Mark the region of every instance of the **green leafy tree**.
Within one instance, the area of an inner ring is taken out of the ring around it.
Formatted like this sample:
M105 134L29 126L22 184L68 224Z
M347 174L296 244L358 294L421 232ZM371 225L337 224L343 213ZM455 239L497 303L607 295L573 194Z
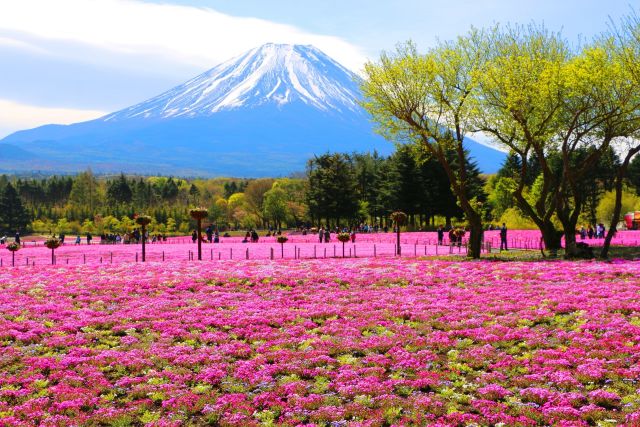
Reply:
M630 163L628 168L627 179L628 183L636 190L636 194L640 195L640 156L635 156Z
M286 218L287 214L287 193L280 187L276 186L268 191L264 194L263 213L265 218L267 218L274 223L277 229L281 229L282 223Z
M464 137L470 128L474 102L473 93L478 89L477 75L487 58L488 46L482 33L475 30L453 42L441 43L423 55L419 54L412 43L401 44L394 54L383 53L378 62L365 64L365 79L362 86L365 97L364 107L368 110L384 135L391 140L418 143L421 148L441 164L470 226L469 256L476 258L480 257L482 233L482 207L469 196ZM455 163L451 162L450 152L455 153Z
M107 198L109 202L117 204L118 203L131 203L133 195L133 193L126 177L122 174L114 181L108 183L107 188Z
M350 220L356 217L359 207L356 177L352 161L348 155L336 153L318 156L308 161L307 172L309 187L307 194L307 200L311 216L320 223L323 218L328 224L332 220L339 226L342 220Z
M596 213L598 221L608 224L610 223L614 216L616 205L616 194L614 190L612 190L605 193L597 207L597 213ZM623 213L637 211L635 210L640 210L640 198L631 188L624 188L622 195L621 212Z
M564 95L562 88L564 78L562 70L571 54L564 40L557 35L535 26L502 29L497 27L488 35L491 48L490 59L483 66L478 74L480 90L477 97L479 106L475 111L475 127L492 136L515 156L520 167L519 173L511 178L516 179L518 186L512 194L520 210L534 221L541 231L546 247L554 252L561 248L561 234L554 223L555 204L550 202L553 197L553 181L555 177L545 157L551 146L551 142L558 132L558 112L562 107ZM526 195L527 186L532 185L529 167L534 157L540 164L542 184L536 201Z
M27 227L30 222L30 218L28 213L24 207L20 198L16 190L12 184L7 182L0 186L0 232L5 233L23 232Z
M90 169L78 175L74 180L70 194L69 199L73 204L79 207L85 208L88 212L87 217L92 216L91 215L100 203L102 199L102 193L96 178Z
M256 179L249 182L244 190L245 199L247 210L250 213L256 216L261 224L264 224L264 206L266 193L271 190L275 180L271 178L262 178L260 179Z

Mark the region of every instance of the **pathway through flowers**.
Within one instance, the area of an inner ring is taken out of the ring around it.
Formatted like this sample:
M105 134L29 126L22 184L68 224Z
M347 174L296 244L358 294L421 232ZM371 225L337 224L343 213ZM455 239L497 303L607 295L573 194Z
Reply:
M559 262L516 263L427 261L412 259L367 259L183 262L73 266L34 266L0 269L0 425L238 425L497 425L609 425L640 423L640 286L637 263Z

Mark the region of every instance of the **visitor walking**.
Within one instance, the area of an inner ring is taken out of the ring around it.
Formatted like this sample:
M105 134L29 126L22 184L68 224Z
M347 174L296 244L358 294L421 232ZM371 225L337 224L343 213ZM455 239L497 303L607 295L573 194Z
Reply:
M19 232L16 232L15 235L14 239L16 244L20 245L21 243L20 236Z
M500 237L501 241L500 246L500 251L502 251L504 247L504 251L508 251L507 244L507 228L505 223L503 223L501 228L500 229Z
M598 224L598 238L604 239L605 237L605 231L606 231L605 227L603 223L599 223L601 224Z
M440 225L437 229L438 246L439 245L443 245L444 232L444 228L441 226Z
M192 238L192 243L196 243L197 241L197 233L194 229L191 236Z
M455 245L457 241L457 237L456 230L453 228L451 228L448 233L449 240L450 246L455 246Z
M324 239L325 243L328 243L330 241L330 237L331 233L329 227L327 227L324 232Z
M92 237L92 235L89 231L86 235L87 245L91 245Z
M322 227L320 227L318 235L319 237L319 243L323 243L324 233L324 228Z

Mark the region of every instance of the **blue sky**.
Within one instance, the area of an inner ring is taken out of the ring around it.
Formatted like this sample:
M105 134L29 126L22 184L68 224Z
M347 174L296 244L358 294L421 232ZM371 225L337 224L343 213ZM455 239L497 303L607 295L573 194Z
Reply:
M375 59L383 49L392 49L397 42L412 39L423 48L466 32L472 26L485 27L496 23L544 23L549 29L562 32L567 39L576 43L582 38L587 40L607 28L610 19L617 20L630 11L636 0L581 0L477 0L397 0L393 1L337 0L310 1L298 0L145 0L0 0L0 137L17 130L48 123L69 123L93 118L147 99L257 45L268 42L314 44L356 72L368 58Z

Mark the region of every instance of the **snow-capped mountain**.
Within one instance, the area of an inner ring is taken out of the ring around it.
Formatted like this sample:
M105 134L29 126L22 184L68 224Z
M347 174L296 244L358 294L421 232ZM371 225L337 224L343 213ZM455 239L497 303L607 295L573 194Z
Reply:
M106 116L104 120L120 120L134 118L160 118L191 117L211 115L221 111L272 104L278 106L298 101L326 112L341 113L348 111L360 114L361 110L356 100L360 97L357 76L311 45L266 44L228 61L156 97L113 114Z
M388 155L393 149L393 145L374 133L368 114L358 104L361 95L357 76L314 47L298 45L266 44L218 66L156 97L95 120L69 125L48 125L12 134L0 141L0 170L15 171L36 170L62 172L74 172L89 167L98 172L123 172L147 174L196 175L208 176L219 175L244 177L279 176L304 170L307 159L326 152L376 151ZM499 166L505 154L469 140L468 147L484 172L494 172Z

